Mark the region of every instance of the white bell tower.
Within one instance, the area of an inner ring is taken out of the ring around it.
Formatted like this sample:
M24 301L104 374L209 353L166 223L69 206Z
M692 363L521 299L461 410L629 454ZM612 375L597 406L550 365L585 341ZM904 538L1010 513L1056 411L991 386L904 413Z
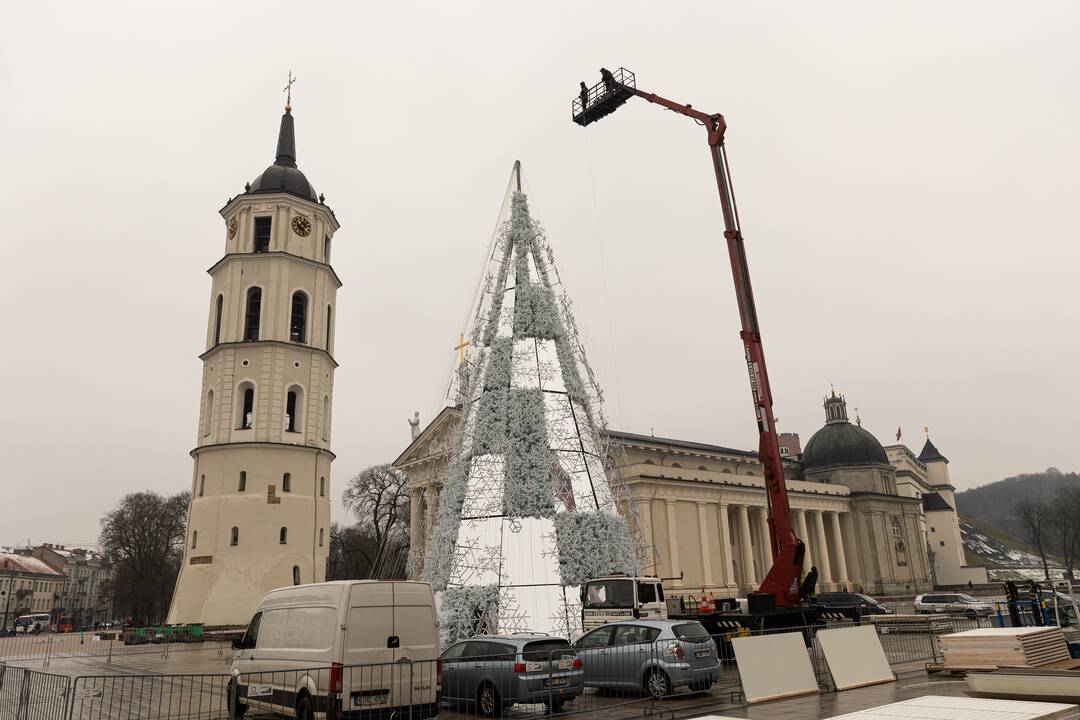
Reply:
M220 211L225 223L225 253L208 271L212 279L203 367L199 420L184 559L168 617L168 623L201 622L208 626L245 626L263 595L274 587L324 581L330 542L330 435L333 380L337 364L333 357L336 293L341 284L330 263L332 239L339 226L333 213L297 167L293 117L288 104L281 119L275 161L239 195L230 199Z

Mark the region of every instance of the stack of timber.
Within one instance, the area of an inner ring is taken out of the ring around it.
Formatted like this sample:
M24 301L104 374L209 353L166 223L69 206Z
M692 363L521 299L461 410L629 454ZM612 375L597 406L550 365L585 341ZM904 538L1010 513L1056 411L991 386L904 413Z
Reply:
M878 629L880 634L893 633L931 633L937 635L954 632L954 625L952 619L945 615L910 614L906 615L873 615L868 618Z
M1016 628L984 628L945 635L940 638L944 669L992 670L1001 667L1038 667L1069 659L1070 655L1063 633L1057 627L1020 627Z

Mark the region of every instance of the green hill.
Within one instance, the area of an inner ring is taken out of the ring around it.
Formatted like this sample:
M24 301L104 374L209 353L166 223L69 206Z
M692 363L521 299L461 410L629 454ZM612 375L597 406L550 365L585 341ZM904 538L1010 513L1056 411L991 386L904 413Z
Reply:
M1051 499L1058 489L1067 486L1080 487L1080 473L1063 473L1054 467L1043 472L1018 475L975 488L956 493L957 512L985 523L980 529L987 528L986 532L1001 532L1013 538L1024 538L1025 534L1016 509L1023 500L1042 501Z

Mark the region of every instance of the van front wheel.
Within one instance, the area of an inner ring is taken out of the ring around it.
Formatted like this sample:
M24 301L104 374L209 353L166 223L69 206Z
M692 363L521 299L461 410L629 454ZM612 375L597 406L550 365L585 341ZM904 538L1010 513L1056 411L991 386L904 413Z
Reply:
M297 703L296 710L296 717L300 720L314 720L314 713L311 699L309 695L305 694L302 695Z
M484 683L479 689L477 697L477 713L484 717L496 718L501 716L502 712L501 700L495 687L490 683Z

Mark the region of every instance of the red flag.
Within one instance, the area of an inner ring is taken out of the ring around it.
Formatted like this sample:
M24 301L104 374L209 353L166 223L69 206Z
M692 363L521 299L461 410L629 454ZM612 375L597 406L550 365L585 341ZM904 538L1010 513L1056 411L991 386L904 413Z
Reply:
M902 433L901 428L902 427L898 426L896 437L897 442L901 441Z

